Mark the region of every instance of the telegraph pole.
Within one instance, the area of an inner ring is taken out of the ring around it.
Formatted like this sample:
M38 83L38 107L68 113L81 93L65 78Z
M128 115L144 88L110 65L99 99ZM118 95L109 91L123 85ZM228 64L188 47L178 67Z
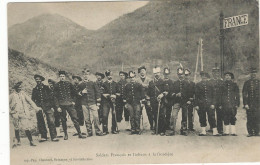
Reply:
M220 67L221 71L221 77L223 77L224 69L224 39L225 39L224 35L225 31L224 32L223 24L224 16L223 11L221 11L219 21L220 19L220 39L219 37L220 41L220 63L221 67L220 65L221 69Z

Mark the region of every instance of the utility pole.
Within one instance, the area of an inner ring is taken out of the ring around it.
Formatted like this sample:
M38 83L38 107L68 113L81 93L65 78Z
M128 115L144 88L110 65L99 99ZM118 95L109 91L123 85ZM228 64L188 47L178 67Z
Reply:
M224 36L224 31L225 33L223 26L223 22L224 16L223 11L221 11L219 21L220 19L220 38L219 36L220 42L220 61L221 67L220 65L221 69L220 67L221 72L221 76L223 79L224 67L224 41L225 37Z

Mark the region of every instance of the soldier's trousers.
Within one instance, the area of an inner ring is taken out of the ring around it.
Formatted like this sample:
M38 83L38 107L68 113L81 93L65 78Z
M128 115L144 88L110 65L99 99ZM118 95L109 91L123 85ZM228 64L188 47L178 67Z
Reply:
M188 105L187 110L188 108L188 129L191 129L189 130L193 129L194 116L193 111L193 104L189 104L191 105Z
M74 107L75 107L75 109L77 112L78 121L80 126L83 126L84 124L84 116L82 106L80 103L76 103Z
M37 125L38 130L41 135L41 138L43 138L47 139L47 131L45 121L43 115L43 111L41 110L36 113Z
M193 129L193 105L191 104L186 104L181 106L182 108L182 117L181 126L181 130L187 130L187 126L189 129Z
M257 108L258 108L260 107L255 108L251 108L251 106L249 110L247 110L247 130L249 134L259 134L260 119L258 113L260 112L257 112Z
M199 106L199 110L198 111L200 126L202 127L206 127L207 125L207 118L208 116L208 121L210 125L212 128L216 128L215 112L215 109L211 109L210 106Z
M56 107L53 107L54 111L54 112L55 126L58 127L60 126L61 120L60 113L58 112Z
M219 106L216 106L216 112L217 122L216 120L217 124L216 122L217 126L217 129L219 133L222 133L223 131L223 125L224 117L225 113L224 110L219 108Z
M223 107L224 117L224 125L230 125L228 124L235 125L236 123L236 119L237 109L234 107ZM223 127L222 130L223 132ZM218 124L217 125L218 127Z
M155 120L153 114L153 112L151 106L148 106L146 101L144 104L146 111L146 112L150 126L151 127L153 127L154 121Z
M118 97L117 99L116 97L116 111L117 115L116 113L117 118L117 122L121 122L122 120L122 115L124 111L124 113L125 121L129 121L129 112L125 107L124 109L125 103L124 104L123 99L122 97Z
M181 107L180 103L175 103L173 106L171 114L170 123L170 130L169 132L174 134L176 130L176 125L178 117L178 114Z
M103 122L103 103L102 100L98 108L98 115L100 124L104 123Z
M80 126L78 121L77 112L74 108L75 107L71 104L72 105L61 105L60 108L62 109L61 116L62 125L64 133L67 133L67 124L66 122L67 120L66 115L67 117L67 112L68 112L73 123L75 128L79 134L80 132L81 134Z
M116 131L116 125L115 114L116 116L115 111L113 105L113 103L111 102L104 102L103 107L103 132L108 132L108 118L110 110L111 108L112 112L112 126L111 130L114 131Z
M92 117L92 118L96 134L101 134L102 132L100 128L99 120L98 115L98 107L95 105L82 105L82 108L84 116L86 126L88 134L91 135L92 135L93 131L92 133L92 126L91 115Z
M140 103L127 103L127 108L129 111L130 115L131 131L140 131L140 125L141 111L141 107Z
M166 109L164 105L162 104L160 105L160 109L158 109L158 104L159 105L158 103L153 103L151 107L152 107L153 114L155 122L155 131L157 128L157 122L158 110L159 110L158 126L158 133L165 133L166 131Z
M166 129L170 129L170 121L172 109L172 104L165 104L166 114Z
M52 139L56 138L57 134L55 124L54 111L51 110L51 107L45 106L42 107L44 113L45 113L47 121L48 126L51 139Z

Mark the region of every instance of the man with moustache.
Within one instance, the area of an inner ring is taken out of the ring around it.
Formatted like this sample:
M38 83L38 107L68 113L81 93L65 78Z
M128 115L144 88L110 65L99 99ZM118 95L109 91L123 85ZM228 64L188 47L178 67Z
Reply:
M136 75L134 71L129 71L129 75L130 81L128 84L126 84L124 93L123 98L124 98L124 102L126 102L126 106L129 111L130 115L131 129L131 134L139 134L140 132L140 126L141 108L141 103L144 98L144 94L142 85L135 80Z
M116 93L118 93L118 90L116 82L112 79L112 72L109 70L108 69L105 73L105 75L107 78L103 85L104 90L103 93L104 98L103 107L103 132L105 135L109 133L108 130L108 116L111 108L112 112L112 125L111 130L112 134L118 134L116 119L115 105Z
M46 117L50 135L52 141L56 142L59 141L56 137L57 136L56 129L54 121L54 109L52 108L53 104L51 99L51 92L48 86L47 86L42 83L45 79L43 76L37 74L33 76L37 84L35 88L33 88L32 93L32 99L38 107L41 107ZM46 141L47 139L47 132L45 124L44 119L40 113L42 113L41 111L37 113L37 119L41 119L37 122L39 130L41 134L42 138L40 141L41 142Z
M148 118L150 126L150 130L154 130L154 119L152 110L150 104L149 106L150 102L150 97L148 95L148 89L149 83L151 80L148 76L147 78L146 71L146 67L144 66L142 66L138 68L138 72L139 76L136 81L142 85L145 97L145 101L143 101L143 104L145 108L147 116L148 116Z
M70 116L76 130L78 134L78 137L82 139L87 138L81 134L80 126L78 121L77 112L74 108L75 102L74 104L73 100L76 94L73 88L73 86L70 82L66 81L66 72L64 71L59 71L59 75L60 81L55 85L54 90L55 102L58 112L62 113L61 114L61 117L62 125L64 133L64 140L68 140L67 125L66 120L67 122L66 114L67 116L67 112L68 112Z
M243 100L244 108L246 109L247 117L247 125L248 137L255 136L259 136L260 122L260 96L259 98L260 92L260 80L256 78L257 69L255 68L250 68L250 79L244 82L242 93L243 95Z

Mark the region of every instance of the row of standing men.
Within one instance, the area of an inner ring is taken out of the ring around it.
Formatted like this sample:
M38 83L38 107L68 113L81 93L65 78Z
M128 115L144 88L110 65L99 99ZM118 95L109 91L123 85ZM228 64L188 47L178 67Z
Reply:
M214 136L225 135L229 135L231 126L231 135L236 136L235 126L237 109L240 104L239 87L234 81L234 74L230 72L224 73L224 81L220 77L218 66L212 69L213 78L211 80L208 73L202 71L200 74L202 80L196 84L190 80L191 73L189 69L177 68L178 80L172 81L169 77L171 70L167 67L163 69L163 78L160 77L161 71L160 67L153 67L154 79L149 79L146 75L146 67L141 65L138 69L139 78L134 71L125 72L119 71L120 80L115 82L111 71L107 70L105 74L96 72L97 82L89 81L90 70L83 70L83 79L79 76L73 76L73 84L66 80L66 71L59 71L59 75L60 81L56 83L50 79L48 80L49 86L42 84L45 79L42 75L35 75L34 78L37 84L33 90L31 99L39 110L36 114L38 127L41 137L41 142L47 141L47 130L43 115L43 112L46 117L50 135L52 141L58 141L56 128L62 123L62 127L64 132L64 140L68 140L66 117L68 113L76 129L79 138L85 138L80 129L85 123L87 130L87 136L93 136L92 124L94 124L96 135L101 136L108 134L108 118L110 110L112 111L112 120L111 133L116 134L119 132L117 122L121 122L123 114L127 123L130 119L131 129L131 134L141 134L140 124L142 113L142 109L145 108L151 130L153 130L153 134L172 136L176 134L176 125L179 111L181 110L182 114L180 134L187 135L188 131L194 131L193 123L194 121L194 108L198 112L201 129L200 137L206 135L207 118ZM247 124L248 136L259 135L259 81L256 77L256 69L251 69L251 76L250 80L246 81L243 87L243 102L244 106L247 111ZM20 89L21 81L14 86L14 89ZM19 143L19 138L18 125L15 134ZM11 110L12 115L17 114L16 110ZM106 76L107 81L103 81Z

